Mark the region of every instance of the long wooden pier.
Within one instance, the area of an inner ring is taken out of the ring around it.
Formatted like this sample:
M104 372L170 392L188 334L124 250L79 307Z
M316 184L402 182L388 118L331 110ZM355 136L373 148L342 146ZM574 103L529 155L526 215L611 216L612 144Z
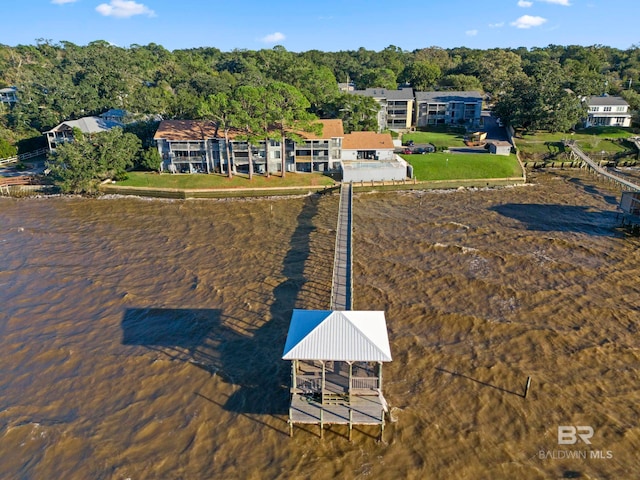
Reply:
M342 358L344 351L338 360L332 360L322 353L317 357L304 356L292 359L292 373L291 404L289 410L289 432L292 437L295 424L308 424L319 425L321 439L326 425L347 425L349 430L349 440L351 440L354 425L380 425L380 440L385 428L385 414L388 410L388 406L382 394L382 361L391 361L389 353L389 358L371 358L371 352L364 353L358 352L356 345L354 356ZM331 312L321 312L332 315L338 311L344 311L343 316L363 312L349 312L353 307L352 246L352 226L353 192L351 183L341 184L336 233L330 307ZM324 345L333 345L336 341L335 335L344 333L341 329L333 326L324 331L325 338L320 342ZM371 376L370 363L377 363L377 374ZM372 323L380 316L371 315ZM317 355L319 346L315 345L313 351ZM350 322L348 318L342 318L342 322Z
M353 200L352 185L348 183L343 183L341 187L339 210L336 235L331 296L331 310L351 310L353 305L352 290L353 281L352 274L352 206Z
M617 184L622 188L640 192L640 186L632 182L627 179L615 174L607 169L599 165L579 148L573 140L563 140L564 146L570 148L572 152L572 156L576 156L582 161L584 166L590 169L594 172Z

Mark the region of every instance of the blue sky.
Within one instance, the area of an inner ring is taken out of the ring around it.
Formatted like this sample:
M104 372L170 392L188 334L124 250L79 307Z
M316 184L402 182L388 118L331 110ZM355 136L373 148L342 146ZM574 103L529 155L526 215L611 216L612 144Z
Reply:
M410 50L431 46L480 48L561 45L589 45L600 44L625 49L640 42L640 31L637 27L640 14L640 0L487 0L480 2L465 0L406 0L398 2L374 0L235 0L16 0L0 24L0 43L5 45L34 44L39 37L57 42L64 40L80 45L96 40L105 40L120 46L159 44L170 50L208 46L223 50L268 48L282 44L287 50L299 52L314 49L326 51L350 50L362 47L377 51L391 45Z

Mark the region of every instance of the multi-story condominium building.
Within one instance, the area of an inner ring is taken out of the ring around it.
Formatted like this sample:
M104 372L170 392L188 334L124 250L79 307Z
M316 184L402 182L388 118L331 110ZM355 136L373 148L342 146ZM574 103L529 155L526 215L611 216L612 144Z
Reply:
M154 138L163 160L162 168L171 172L228 172L229 163L236 172L248 173L250 159L255 172L264 174L268 166L269 172L277 172L282 170L282 153L281 142L277 140L260 141L249 143L236 131L228 132L228 146L225 141L223 132L212 122L189 120L167 120L161 122ZM342 120L318 120L322 127L322 133L318 134L299 131L295 133L303 140L296 142L285 140L285 170L293 172L306 172L331 170L337 168L341 158L342 140L344 136Z
M224 135L213 122L189 120L168 120L161 122L154 138L162 158L162 170L177 173L215 172L228 173L229 163L236 173L249 173L249 146L251 150L251 159L255 173L265 173L268 160L269 172L279 172L282 168L280 141L269 140L267 145L264 140L249 144L235 131L228 132L229 143L225 142ZM323 126L322 133L295 132L302 139L297 141L285 140L285 169L290 172L318 172L343 170L346 163L352 170L357 167L361 170L366 167L357 164L368 161L370 169L374 167L374 174L368 174L366 179L374 179L378 175L387 180L405 178L407 165L398 166L391 135L374 132L356 132L344 134L342 120L317 120ZM395 176L389 176L390 167Z
M445 124L462 125L473 127L479 126L480 122L482 106L482 96L480 92L474 91L443 91L441 92L416 92L416 127L422 127Z
M414 96L414 92L412 88L407 87L397 90L393 90L381 88L368 88L364 90L355 90L348 93L374 98L380 106L378 113L378 127L380 131L388 129L393 130L408 130L413 126Z
M621 97L604 95L602 96L593 96L585 98L588 108L588 117L584 124L588 127L593 126L613 126L630 127L632 114L628 110L630 105Z

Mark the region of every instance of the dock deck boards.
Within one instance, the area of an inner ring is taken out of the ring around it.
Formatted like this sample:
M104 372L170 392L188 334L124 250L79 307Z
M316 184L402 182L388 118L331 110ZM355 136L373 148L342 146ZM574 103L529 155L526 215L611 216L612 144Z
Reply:
M352 423L363 425L380 425L384 422L382 413L383 407L381 402L378 396L352 396L351 403L342 405L324 405L305 396L301 395L293 395L291 403L291 420L293 423L308 424L321 424L320 412L322 409L322 424L350 424L350 419L349 410L352 410Z
M331 310L352 310L352 188L350 184L343 184L341 187L341 193L336 237L334 263L332 283Z

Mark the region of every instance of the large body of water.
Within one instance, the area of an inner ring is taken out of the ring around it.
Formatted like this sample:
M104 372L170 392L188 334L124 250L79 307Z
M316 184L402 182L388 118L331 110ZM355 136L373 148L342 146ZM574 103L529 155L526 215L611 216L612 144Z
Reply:
M496 190L362 194L354 198L354 309L386 310L393 362L385 366L385 395L393 410L382 442L376 442L377 428L358 427L350 444L345 426L333 426L320 441L317 427L298 427L289 439L287 423L289 365L280 359L292 308L328 308L338 196L247 200L169 201L116 198L0 199L0 478L27 479L366 478L638 478L640 442L640 242L616 230L616 192L575 171L533 177L534 185ZM558 445L557 426L592 426L591 444ZM528 375L533 377L528 399L521 396Z

